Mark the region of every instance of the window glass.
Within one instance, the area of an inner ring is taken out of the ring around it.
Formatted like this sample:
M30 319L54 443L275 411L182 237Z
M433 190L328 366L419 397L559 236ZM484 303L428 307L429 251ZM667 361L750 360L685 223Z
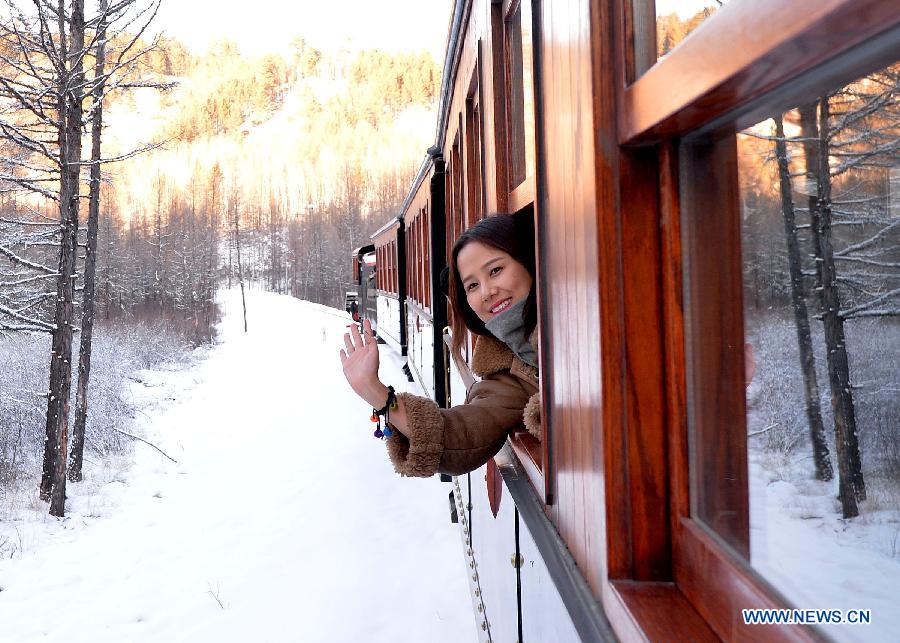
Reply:
M507 97L507 125L509 133L509 187L512 191L531 174L535 165L533 60L532 17L530 1L524 0L507 19L505 27Z
M728 0L655 0L657 59L662 58L674 49L692 31Z
M896 64L751 127L737 135L743 285L746 387L746 481L749 510L749 563L798 608L871 609L871 625L840 630L840 639L888 640L900 630L900 610L895 609L900 579L900 189L900 64ZM716 493L717 481L700 476L696 489L702 508L704 496ZM697 516L715 528L712 516Z

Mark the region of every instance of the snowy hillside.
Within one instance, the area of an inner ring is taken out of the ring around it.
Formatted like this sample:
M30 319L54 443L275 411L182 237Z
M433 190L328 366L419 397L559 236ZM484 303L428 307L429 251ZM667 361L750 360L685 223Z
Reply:
M0 641L167 641L444 641L451 643L476 639L457 528L448 521L447 487L437 480L400 479L392 470L382 444L371 436L369 411L344 382L337 355L348 318L343 312L279 295L249 292L249 334L243 334L239 292L222 294L225 313L217 344L192 366L177 370L144 372L132 391L142 411L131 431L146 437L178 462L174 463L149 446L137 443L135 465L117 470L88 468L85 482L69 486L69 516L61 521L47 517L41 507L21 521L0 524L0 537L18 538L22 546L12 558L0 560ZM406 385L397 359L384 355L382 377L399 388Z

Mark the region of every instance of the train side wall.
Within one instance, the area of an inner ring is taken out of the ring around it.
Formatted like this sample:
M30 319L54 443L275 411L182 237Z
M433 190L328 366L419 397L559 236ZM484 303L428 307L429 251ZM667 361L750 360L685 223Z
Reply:
M551 482L556 502L551 506L554 522L597 597L603 586L606 553L602 448L598 419L601 413L599 264L595 174L590 1L574 0L565 3L541 1L540 72L542 111L538 127L542 146L539 157L538 216L542 242L544 386L549 387L547 412L552 432ZM615 139L598 143L615 147Z

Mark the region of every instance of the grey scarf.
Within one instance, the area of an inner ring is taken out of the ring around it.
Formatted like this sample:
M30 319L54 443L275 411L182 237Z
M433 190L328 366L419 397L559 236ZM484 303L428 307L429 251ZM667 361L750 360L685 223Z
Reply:
M538 355L529 342L526 336L523 315L526 298L511 306L485 323L485 327L499 340L508 346L519 359L537 369Z

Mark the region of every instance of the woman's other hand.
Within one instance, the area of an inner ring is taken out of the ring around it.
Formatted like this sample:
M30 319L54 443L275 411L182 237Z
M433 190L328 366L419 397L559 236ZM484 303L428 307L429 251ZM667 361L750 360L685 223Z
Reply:
M370 405L374 408L381 408L387 398L387 388L378 380L379 356L378 346L369 320L365 319L363 335L361 335L356 324L350 325L350 332L344 334L345 349L340 350L340 355L344 374L352 389Z

